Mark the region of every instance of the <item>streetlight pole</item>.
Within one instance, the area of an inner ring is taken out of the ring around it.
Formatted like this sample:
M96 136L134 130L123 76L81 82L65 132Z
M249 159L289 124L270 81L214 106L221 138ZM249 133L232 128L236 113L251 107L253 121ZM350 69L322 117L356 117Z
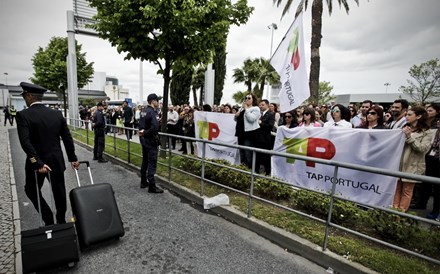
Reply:
M386 87L386 92L387 94L387 90L388 88L391 84L388 82L383 85Z
M6 72L4 73L5 77L5 85L8 90L8 80L7 82L8 78L7 80L8 77L8 73Z
M273 57L272 56L273 48L273 42L274 30L278 29L277 28L277 25L274 23L273 23L268 26L267 27L272 30L271 33L271 39L270 54L269 58Z
M276 24L275 23L271 23L273 24L267 25L268 29L271 29L271 40L270 49L270 53L269 60L272 56L273 48L273 43L274 31L278 28ZM266 92L266 96L269 100L270 98L270 86L271 85L267 84Z

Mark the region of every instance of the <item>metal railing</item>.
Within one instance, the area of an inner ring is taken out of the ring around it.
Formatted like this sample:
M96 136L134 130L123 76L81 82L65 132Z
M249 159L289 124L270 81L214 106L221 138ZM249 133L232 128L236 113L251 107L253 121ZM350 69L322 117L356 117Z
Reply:
M309 161L327 165L334 166L334 172L333 177L338 179L338 172L339 168L344 168L389 176L426 182L440 185L440 178L418 175L359 165L343 162L290 154L243 146L228 144L178 135L174 135L165 133L159 133L159 135L168 139L168 144L171 144L171 138L183 139L188 142L199 143L197 147L201 147L201 158L195 156L178 154L173 152L170 145L166 148L159 149L167 152L168 158L168 164L158 162L159 165L168 167L168 179L171 183L172 170L200 179L200 189L199 194L204 197L205 183L209 183L235 192L248 197L247 217L252 217L253 200L257 200L277 207L321 223L325 225L325 232L322 248L324 252L328 247L329 229L332 227L411 255L431 262L440 265L440 260L435 259L413 251L381 240L348 228L344 227L332 222L332 216L335 199L352 202L354 202L335 195L335 189L338 180L331 180L332 184L332 189L330 193L323 193L308 189L295 186L295 188L305 190L330 196L330 203L326 220L324 220L300 211L254 195L254 184L255 178L262 178L285 185L292 186L284 181L271 177L261 175L256 172L255 161L257 153L261 153L304 161ZM252 166L251 170L244 170L231 166L224 165L220 163L213 162L206 159L206 150L207 144L210 144L239 149L252 150ZM207 179L205 172L207 162L211 165L236 171L250 176L250 188L248 193L217 182ZM199 176L182 169L172 166L172 156L183 157L201 162L201 175ZM379 210L439 227L440 223L436 221L390 209L357 203L371 209ZM113 156L117 157L117 150L127 153L127 162L130 163L131 155L142 159L142 155L130 152L130 145L131 141L126 138L128 150L117 148L116 143L118 139L125 140L116 136L116 131L113 130L113 149ZM112 125L106 125L110 128L114 129L133 130L133 137L138 129L123 127L119 127ZM89 146L90 130L86 130L85 136L79 135L86 139L86 144Z

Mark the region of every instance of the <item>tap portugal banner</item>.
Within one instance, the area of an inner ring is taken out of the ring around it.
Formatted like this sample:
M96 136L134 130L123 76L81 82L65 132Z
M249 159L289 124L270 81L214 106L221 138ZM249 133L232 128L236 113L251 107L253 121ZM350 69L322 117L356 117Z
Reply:
M401 131L389 130L346 129L337 127L315 128L298 128L290 129L279 126L273 151L338 161L361 165L398 171L405 139ZM336 182L336 194L352 201L372 205L391 208L396 186L396 178L382 175L343 168L338 168L338 177L334 178L334 167L327 165L276 156L272 156L272 176L280 178L296 186L319 191L325 193L331 192L332 182Z
M195 124L195 133L197 138L228 144L237 144L237 139L235 136L235 127L236 123L234 119L234 114L217 113L213 112L196 111L194 114ZM212 159L222 159L226 160L232 164L240 165L240 155L238 149L218 145L206 144L206 152L205 157ZM197 152L199 157L202 157L203 143L197 141Z

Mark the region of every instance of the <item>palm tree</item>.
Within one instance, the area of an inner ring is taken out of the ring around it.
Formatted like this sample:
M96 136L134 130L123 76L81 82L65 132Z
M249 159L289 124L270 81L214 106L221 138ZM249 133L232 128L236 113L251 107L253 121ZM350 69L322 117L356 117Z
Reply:
M242 68L235 68L233 71L233 75L234 83L244 83L247 87L247 91L250 92L252 91L252 82L255 82L256 78L255 74L254 63L250 58L247 58L244 62Z
M254 91L256 94L258 98L262 98L263 93L266 82L267 82L271 85L278 83L280 79L279 75L270 64L270 62L267 58L259 57L261 58L254 59L255 64L254 68L257 70L256 72L259 77L256 82L257 82Z
M319 49L321 45L322 33L322 20L323 4L323 0L313 0L312 7L312 26L311 49L311 65L310 72L309 83L311 94L311 101L315 103L318 101L319 84L320 68L320 56ZM301 0L298 5L295 17L304 9L305 12L308 6L309 0ZM285 0L286 3L282 12L282 16L284 16L290 8L293 0ZM343 6L347 13L349 12L349 8L347 0L337 0L340 7ZM329 13L331 16L333 5L332 7L333 0L326 0L328 8ZM273 0L274 5L276 3L278 8L283 1L284 0ZM358 5L359 7L359 0L353 0Z
M251 59L249 58L244 61L242 68L237 68L233 70L234 74L233 75L234 83L244 83L247 87L247 92L253 91L258 98L262 97L264 89L266 82L269 82L269 84L276 84L279 80L279 76L270 64L269 60L262 57ZM252 90L252 85L254 87Z

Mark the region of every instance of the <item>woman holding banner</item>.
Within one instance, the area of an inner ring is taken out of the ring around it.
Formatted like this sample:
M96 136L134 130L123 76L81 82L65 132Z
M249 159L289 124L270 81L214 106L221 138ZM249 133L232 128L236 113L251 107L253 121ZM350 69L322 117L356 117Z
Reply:
M240 145L253 147L255 142L256 130L260 127L258 122L261 114L258 106L258 102L257 98L253 93L249 93L245 98L241 108L239 110L235 115L234 119L236 120L236 131L235 136L237 136L239 146ZM244 150L240 149L240 153L241 163L246 165L248 168L252 168L252 151L248 150Z
M406 140L400 164L400 171L413 174L424 174L425 170L425 154L429 151L434 136L434 132L430 130L430 127L427 123L427 111L422 106L416 106L407 111L406 117L407 123L402 129L402 132L405 134ZM415 184L419 182L408 179L399 179L397 183L393 204L393 208L399 209L405 212L408 210L412 197Z

